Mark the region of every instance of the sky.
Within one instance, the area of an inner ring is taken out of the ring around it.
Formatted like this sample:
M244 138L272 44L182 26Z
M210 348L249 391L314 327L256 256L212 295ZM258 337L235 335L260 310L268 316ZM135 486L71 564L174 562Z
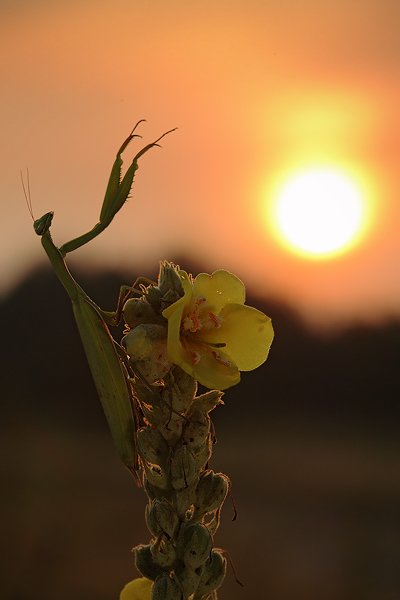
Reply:
M69 257L70 267L112 268L153 273L158 260L185 256L211 270L225 267L241 277L252 294L283 300L298 311L313 326L326 329L341 328L356 322L381 322L400 315L399 233L400 47L400 5L397 0L284 0L276 3L259 0L170 0L158 0L4 1L0 1L0 69L2 84L0 124L2 134L0 191L3 229L0 241L1 294L6 294L34 267L46 261L39 240L35 235L21 189L20 170L29 169L34 217L54 209L53 237L58 246L96 224L109 173L117 149L138 119L148 120L139 127L144 139L136 141L126 153L126 165L137 149L175 126L179 129L165 138L161 146L142 158L131 199L104 234ZM350 175L360 188L367 216L362 234L347 251L326 259L305 257L281 239L272 211L280 186L296 173L322 167Z

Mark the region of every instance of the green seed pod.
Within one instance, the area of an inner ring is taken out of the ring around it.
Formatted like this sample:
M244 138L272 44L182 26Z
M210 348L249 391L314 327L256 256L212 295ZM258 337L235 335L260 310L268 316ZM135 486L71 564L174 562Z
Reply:
M135 563L136 567L143 576L154 581L159 575L163 572L161 567L155 562L151 553L150 545L140 545L134 548L135 559Z
M213 511L221 507L227 495L229 487L229 481L226 475L219 473L215 473L211 470L207 470L201 476L196 491L196 495L194 517L197 518L205 514Z
M160 346L160 352L156 355L162 357L162 359L153 361L147 360L139 361L135 361L132 365L135 371L141 375L146 381L150 385L159 382L163 380L169 369L171 365L167 359L165 353L164 355L163 350Z
M168 568L172 568L176 560L176 552L171 542L165 539L161 539L156 541L155 543L151 544L151 553L155 563L164 569Z
M171 445L175 445L176 442L181 438L183 426L183 417L170 410L169 407L164 407L167 409L163 411L164 417L163 422L159 424L159 429L162 435L167 442Z
M183 553L183 559L185 566L193 570L194 570L204 564L212 548L212 538L207 528L198 522L187 527L184 532Z
M157 325L153 323L145 323L132 329L123 337L122 342L125 347L130 359L133 363L139 360L152 360L150 361L162 360L166 354L167 336L167 328L163 325Z
M145 476L152 487L159 488L162 490L167 490L169 487L169 482L168 477L165 471L158 466L144 463L143 467ZM156 496L162 496L158 491Z
M218 549L213 549L209 558L203 568L203 570L194 600L202 600L206 594L210 594L221 586L226 574L226 560Z
M158 479L154 478L157 482L152 484L153 478L151 482L146 475L146 467L145 472L143 479L143 484L144 490L150 500L159 499L170 497L170 493L167 491L168 485L168 481L164 474L158 475ZM151 468L147 467L147 472L149 472ZM161 480L161 486L160 484L160 478Z
M185 446L180 446L175 451L171 461L170 473L172 485L175 490L183 489L189 486L197 480L198 472L194 458L189 449Z
M150 427L145 427L138 430L137 435L137 441L139 453L142 458L149 463L164 466L169 458L170 451L168 445L160 433L160 432Z
M192 410L199 410L207 414L213 410L217 406L224 403L222 400L223 392L216 390L211 390L195 398L194 402L192 406ZM190 417L190 414L187 415Z
M211 456L212 448L211 435L209 435L205 443L197 449L192 451L197 471L200 471L205 468Z
M207 517L207 521L206 523L204 518L202 521L206 526L212 536L214 536L220 525L221 513L222 512L218 509L210 513L208 513Z
M154 359L156 353L155 348L161 347L163 342L166 346L167 334L167 330L165 326L151 323L149 324L142 324L137 326L129 331L122 341L132 361L145 360L150 360Z
M159 287L158 286L150 285L146 290L146 299L153 308L154 309L156 313L161 313L161 305L162 295Z
M190 421L186 423L183 434L183 439L190 449L197 450L206 443L210 428L210 421L209 417L198 410L191 412Z
M160 323L160 316L156 313L154 309L146 300L137 298L131 298L124 303L123 310L123 316L126 324L132 329L141 324Z
M149 384L165 377L171 367L167 353L167 330L165 326L154 324L141 324L128 332L123 338L122 343L126 348L129 359L134 369L140 372Z
M202 571L202 566L195 570L189 568L184 565L180 565L175 571L175 573L179 583L179 587L180 587L183 593L183 598L192 598L197 589L199 584Z
M161 397L162 386L157 385L151 386L146 384L139 379L135 379L134 388L135 395L139 402L145 418L153 427L159 428L161 424L167 421L167 417L172 413L165 404Z
M189 375L178 366L173 366L168 374L167 384L163 393L165 398L165 402L170 406L178 413L186 413L192 403L196 393L197 387L197 382Z
M193 506L195 501L196 483L195 481L192 485L175 491L176 504L176 508L179 518L183 521L185 521L192 516L193 510Z
M157 536L163 534L170 538L174 538L179 524L179 518L172 504L167 499L164 498L160 499L155 499L146 509L146 518L148 526L153 535Z
M171 578L168 574L161 574L156 580L153 586L152 593L152 600L183 600L182 593L178 585L175 580Z
M153 506L154 502L151 502L145 506L145 518L146 524L148 528L152 535L156 537L162 534L162 532L157 520L156 521Z

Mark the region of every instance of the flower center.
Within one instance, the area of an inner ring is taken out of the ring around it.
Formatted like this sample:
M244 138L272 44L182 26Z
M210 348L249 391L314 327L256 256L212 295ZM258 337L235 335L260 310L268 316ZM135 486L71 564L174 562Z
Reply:
M217 328L221 327L222 319L212 311L211 311L207 305L207 299L204 297L197 297L194 301L182 322L182 334L196 333L201 330Z
M190 360L193 365L197 365L205 353L212 351L213 358L217 361L228 366L228 361L225 361L215 349L226 347L225 342L217 343L207 342L201 339L201 334L196 336L199 332L213 329L220 328L222 323L222 318L212 310L205 297L199 296L192 302L186 315L183 317L181 327L181 339L184 346L190 357Z

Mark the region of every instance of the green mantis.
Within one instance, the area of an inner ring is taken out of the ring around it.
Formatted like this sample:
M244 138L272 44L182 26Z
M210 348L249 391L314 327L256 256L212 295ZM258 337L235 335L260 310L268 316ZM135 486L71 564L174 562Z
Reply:
M112 312L102 311L91 299L75 280L68 269L65 260L66 254L86 244L106 229L128 198L140 157L153 147L159 146L158 142L172 130L165 133L153 142L143 147L134 157L124 176L122 178L122 153L134 137L139 137L134 132L141 121L139 121L119 149L111 171L98 223L89 231L59 247L54 244L50 231L53 213L49 212L34 221L34 231L40 236L43 247L59 280L64 287L71 300L73 312L99 397L115 444L120 457L126 466L138 480L137 474L139 467L135 438L138 425L138 418L129 375L122 350L112 337L109 330L109 325L117 325L121 311ZM128 289L128 295L119 297L125 299L134 288L124 287L121 292Z

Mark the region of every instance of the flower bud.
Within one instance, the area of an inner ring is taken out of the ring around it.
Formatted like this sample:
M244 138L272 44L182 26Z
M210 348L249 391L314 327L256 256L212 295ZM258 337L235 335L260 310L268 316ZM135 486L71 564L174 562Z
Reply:
M172 406L173 409L179 413L186 413L189 407L192 403L197 389L197 382L189 375L179 367L174 365L169 373L168 389L164 389L165 402Z
M143 576L149 579L154 580L162 573L162 568L155 562L151 553L150 545L140 545L134 548L135 559L135 563L136 567Z
M193 570L194 570L204 564L212 548L212 538L207 528L198 522L187 527L184 532L184 542L183 559L185 566Z
M211 390L195 398L192 407L192 411L199 410L206 414L210 412L217 406L224 403L222 399L223 392L216 390Z
M226 497L229 487L229 480L224 474L218 473L208 470L201 475L196 491L195 511L194 513L195 519L202 515L213 511L221 507Z
M179 490L188 487L196 480L198 473L193 455L187 448L186 446L180 446L175 451L171 461L170 473L172 485L175 490Z
M141 324L159 323L160 317L156 313L154 309L147 301L140 298L131 298L124 303L123 310L123 315L125 322L131 329Z
M164 412L170 414L171 411L168 412L167 407L161 397L162 386L157 385L151 386L143 379L137 378L134 383L134 387L135 395L138 399L142 409L145 419L153 426L157 427L164 419Z
M160 432L150 427L143 427L137 431L137 441L139 453L142 458L149 463L164 466L168 459L170 451L168 445L160 433Z
M152 595L152 600L182 600L182 594L180 589L178 585L175 580L171 578L168 574L163 574L157 578L153 586Z
M199 471L205 468L211 456L212 450L211 436L209 435L205 443L197 449L191 451L195 462L196 469Z
M154 359L158 348L161 346L160 342L164 342L166 346L167 330L165 326L156 324L142 324L129 331L122 341L126 348L128 354L133 361Z
M151 480L149 480L148 476L152 471L151 467L145 464L144 466L143 487L145 492L150 500L166 498L170 498L170 492L167 490L169 486L169 482L168 478L165 473L160 471L155 477L151 476Z
M128 332L121 341L126 348L131 364L136 368L149 384L165 377L171 367L167 353L167 330L163 325L151 324L141 324Z
M165 569L168 568L172 568L176 560L176 552L171 542L165 539L161 539L156 541L155 543L151 544L151 553L154 560L156 564Z
M184 293L181 278L178 272L179 267L177 267L171 263L164 261L160 263L160 268L158 285L160 289L163 301L164 307L175 302L184 295Z
M210 426L210 418L201 412L202 411L197 410L191 413L190 420L185 426L183 434L183 439L190 449L196 450L206 443L209 434Z
M195 501L196 481L192 485L179 490L175 491L176 504L176 508L179 518L183 521L190 519L193 513L193 506Z
M182 564L183 565L178 566L175 572L180 587L183 593L183 598L192 598L198 587L200 579L202 572L202 566L195 570L189 568Z
M176 413L171 411L169 407L164 405L165 409L165 417L162 422L159 422L158 426L164 438L170 445L174 445L178 441L182 434L183 422L183 417ZM153 422L155 420L153 417Z
M147 504L145 508L145 518L146 524L150 532L156 537L163 533L155 516L153 508L154 504L152 501L151 503Z
M161 499L155 499L146 509L146 518L147 524L151 532L156 536L163 534L170 538L174 538L176 532L179 525L179 519L174 508L167 499L163 498Z
M226 560L218 549L213 549L211 553L210 557L204 566L203 570L194 600L201 600L208 594L219 588L225 578L226 570Z
M150 285L146 290L146 299L153 308L157 314L161 312L161 305L162 295L159 287L154 285Z
M169 481L166 472L161 468L157 465L152 465L148 463L144 463L143 465L145 477L151 485L152 489L157 488L164 490L168 489L169 485ZM160 495L159 492L156 492L157 495Z

